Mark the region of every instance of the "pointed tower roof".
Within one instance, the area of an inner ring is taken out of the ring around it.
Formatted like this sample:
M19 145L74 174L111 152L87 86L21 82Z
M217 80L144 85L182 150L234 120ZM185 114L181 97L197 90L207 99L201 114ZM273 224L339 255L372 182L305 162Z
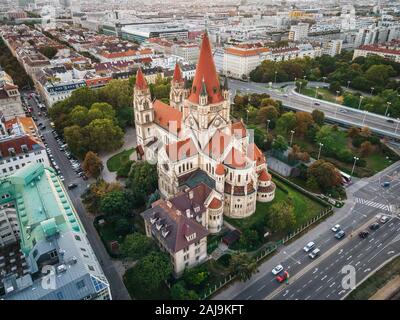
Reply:
M223 89L225 90L229 90L228 81L228 77L225 77L224 82Z
M199 103L199 95L202 90L202 86L203 78L205 85L206 89L209 99L207 100L211 103L217 103L223 101L223 97L221 93L219 81L214 62L212 54L210 42L207 33L204 33L201 45L201 47L195 75L193 82L191 93L188 100L193 103Z
M147 83L144 76L142 71L141 68L139 68L136 75L136 79L135 88L137 88L141 90L147 89L148 88Z
M180 83L184 81L180 67L178 63L176 63L175 66L173 77L173 81L175 82L179 82Z

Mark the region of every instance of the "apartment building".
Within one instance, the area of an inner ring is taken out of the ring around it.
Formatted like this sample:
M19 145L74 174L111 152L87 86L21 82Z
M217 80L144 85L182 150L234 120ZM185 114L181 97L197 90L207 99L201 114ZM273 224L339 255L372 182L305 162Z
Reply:
M308 23L299 23L296 25L291 26L289 33L288 39L292 41L300 41L308 37L309 25Z

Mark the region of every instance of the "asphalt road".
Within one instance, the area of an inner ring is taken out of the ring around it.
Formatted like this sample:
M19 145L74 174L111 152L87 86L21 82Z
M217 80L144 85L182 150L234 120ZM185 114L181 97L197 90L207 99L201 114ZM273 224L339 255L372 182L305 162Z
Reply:
M246 82L230 79L229 86L233 96L238 91L245 93L267 93L273 98L282 101L283 105L292 109L311 112L315 109L321 110L325 113L325 117L330 120L348 126L355 125L360 127L367 126L374 132L394 138L400 138L400 121L372 113L324 101L301 95L294 91L294 87L293 83L285 86L282 91L270 87L266 84L251 82ZM322 87L323 83L314 82L316 83L309 83L309 87L318 85ZM315 105L316 101L319 105Z
M350 265L354 267L356 272L356 285L372 273L375 269L393 256L400 253L400 224L398 210L400 203L398 196L400 192L400 163L396 163L386 170L368 179L360 180L348 189L348 200L345 206L339 210L332 216L289 245L281 247L276 255L269 259L260 266L260 271L245 283L237 282L218 294L215 299L231 300L284 299L341 299L351 291L351 289L343 289L341 284L344 276L341 271L344 266ZM362 239L357 235L361 231L367 229L370 224L376 221L375 215L382 213L388 215L392 218L375 231L370 231L370 235L366 239ZM270 271L279 263L290 273L289 284L279 284ZM309 241L313 241L321 251L321 255L313 260L302 249ZM337 223L341 225L342 229L346 232L346 237L341 240L337 240L330 228ZM384 181L391 181L390 187L384 188L380 185Z
M101 265L105 275L110 284L112 297L115 300L130 300L130 296L123 283L96 230L93 225L93 217L87 213L82 203L80 196L86 189L90 182L89 181L85 181L74 172L69 161L63 152L59 150L59 146L51 131L50 120L42 115L43 116L38 115L39 109L35 100L33 98L28 100L29 106L33 108L33 114L37 119L36 123L43 123L46 128L40 131L52 152L54 159L61 171L61 174L65 177L64 185L67 186L72 183L76 183L77 187L71 190L67 190L70 198L79 216L86 231L88 239L97 258Z

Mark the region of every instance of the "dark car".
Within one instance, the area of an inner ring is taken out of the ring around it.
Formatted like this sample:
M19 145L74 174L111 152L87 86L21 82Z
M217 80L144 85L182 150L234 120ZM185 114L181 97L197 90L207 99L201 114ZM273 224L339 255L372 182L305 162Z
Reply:
M370 225L369 228L371 230L375 230L379 229L380 225L379 223L374 223Z
M367 238L369 234L369 232L365 230L366 231L362 231L359 233L359 237L363 239Z
M341 239L345 236L345 232L342 230L341 230L335 234L335 238L340 240Z
M75 183L71 183L73 184L69 184L68 187L69 190L73 189L77 187L77 184Z
M385 120L389 123L394 123L394 120L390 119Z

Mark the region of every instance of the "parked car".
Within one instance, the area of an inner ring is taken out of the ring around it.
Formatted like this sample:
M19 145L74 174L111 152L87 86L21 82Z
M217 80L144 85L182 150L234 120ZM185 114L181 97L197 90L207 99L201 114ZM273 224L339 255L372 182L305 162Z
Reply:
M363 232L362 230L359 234L359 237L363 239L367 238L369 234L369 232L365 230Z
M319 106L320 104L321 103L315 102L314 105Z
M341 239L344 237L345 237L345 232L342 230L341 230L335 234L335 238L340 240Z
M310 253L309 252L309 257L312 259L314 259L319 256L320 252L320 249L317 248L315 249Z
M332 231L336 233L337 232L340 230L341 230L341 228L339 224L334 225L331 229Z
M283 272L276 276L276 280L280 283L281 283L287 279L288 279L289 275L290 274L286 271Z
M311 250L315 247L315 243L314 242L310 242L302 249L306 252L309 252Z
M281 265L277 265L274 269L273 267L272 274L274 275L278 275L282 270L283 272L283 266Z
M389 123L394 123L394 120L392 119L387 119L386 121Z
M77 184L76 183L72 183L68 185L68 189L71 190L77 187Z
M375 230L379 229L380 226L379 223L374 223L370 225L369 228L371 230Z
M388 181L384 182L380 185L385 188L390 186L390 182Z

